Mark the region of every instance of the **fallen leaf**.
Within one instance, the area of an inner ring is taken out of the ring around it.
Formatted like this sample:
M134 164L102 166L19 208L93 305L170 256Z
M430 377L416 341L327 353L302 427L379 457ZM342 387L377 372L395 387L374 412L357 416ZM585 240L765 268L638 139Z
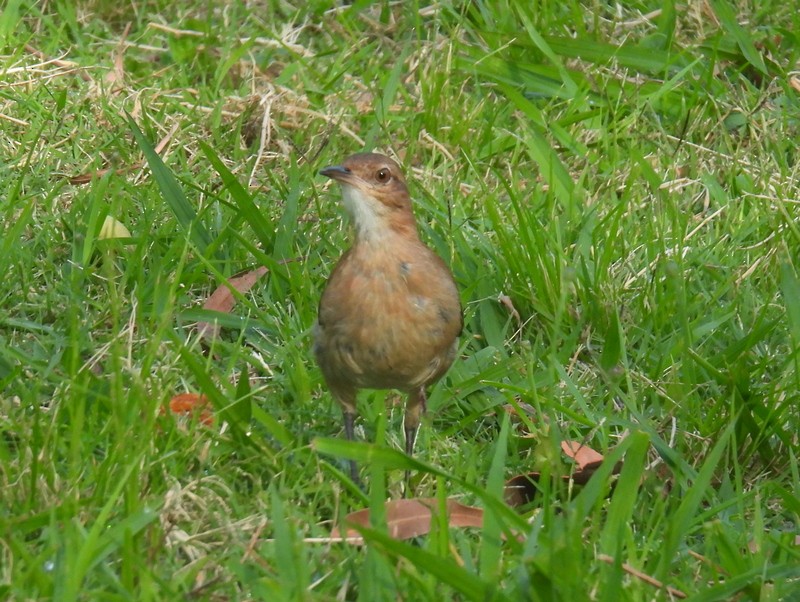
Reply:
M595 467L602 463L603 459L603 455L587 446L579 442L573 441L561 441L561 448L565 455L575 460L581 470L590 467Z
M604 460L602 454L579 442L573 441L562 441L561 447L564 454L576 461L578 469L567 475L560 475L561 480L567 483L571 482L578 485L585 485L602 464ZM541 476L540 472L535 471L514 476L506 482L504 490L504 500L510 507L517 507L526 505L533 501L537 493L537 484ZM622 462L618 462L613 469L612 474L618 474L622 467Z
M105 218L98 236L98 240L115 239L120 239L131 238L131 233L123 223L108 214Z
M576 484L583 485L587 483L591 477L600 467L604 461L603 455L589 447L578 442L572 441L563 441L561 445L563 452L569 457L575 460L578 466L578 470L573 472L569 478ZM621 471L623 464L620 460L613 468L612 473L614 476Z
M250 290L260 277L267 273L268 269L262 266L254 270L240 273L232 277L218 286L203 305L203 309L225 313L229 313L237 301L232 291L235 290L242 294ZM202 339L210 340L218 336L220 328L216 322L201 321L197 323L197 330Z
M532 472L525 474L517 475L506 481L504 488L504 501L510 507L515 508L526 505L534 499L537 493L537 489L536 484L541 476L539 472Z
M198 421L202 424L207 426L212 425L214 420L209 401L205 395L194 393L184 393L173 396L169 403L169 409L171 413L177 416L198 415Z
M438 508L438 500L434 498L417 498L393 500L387 502L385 507L387 524L390 536L395 539L404 540L430 533L432 512ZM483 526L483 509L465 505L451 499L446 499L449 526L462 528L469 527L479 528ZM349 514L344 519L345 524L356 525L366 527L370 527L370 509L363 509ZM333 530L331 537L336 538L344 537L346 542L361 545L365 542L356 529L348 528L346 534L342 536L338 527Z

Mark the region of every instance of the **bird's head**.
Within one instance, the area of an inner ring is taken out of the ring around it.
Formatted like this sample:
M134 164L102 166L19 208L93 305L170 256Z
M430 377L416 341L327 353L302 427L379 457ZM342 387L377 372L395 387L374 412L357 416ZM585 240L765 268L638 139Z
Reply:
M391 233L416 236L416 228L411 206L411 202L405 180L398 164L388 157L373 153L360 153L348 157L342 164L323 168L319 173L336 181L341 186L344 205L355 226L357 237L362 242L380 239Z

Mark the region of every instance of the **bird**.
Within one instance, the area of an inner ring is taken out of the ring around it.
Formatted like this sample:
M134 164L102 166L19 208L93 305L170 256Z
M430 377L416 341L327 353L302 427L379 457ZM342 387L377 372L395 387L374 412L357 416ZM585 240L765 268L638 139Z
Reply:
M348 157L341 164L322 168L319 173L337 182L341 189L343 204L353 226L354 238L352 245L341 257L332 271L321 296L315 325L313 350L325 382L343 412L345 437L353 441L357 391L364 389L395 389L407 394L404 418L405 453L412 456L421 415L426 411L427 389L447 372L457 355L458 338L464 328L459 292L450 269L440 257L420 240L406 181L398 164L390 158L377 153L359 153ZM356 463L350 460L350 475L353 482L360 483Z

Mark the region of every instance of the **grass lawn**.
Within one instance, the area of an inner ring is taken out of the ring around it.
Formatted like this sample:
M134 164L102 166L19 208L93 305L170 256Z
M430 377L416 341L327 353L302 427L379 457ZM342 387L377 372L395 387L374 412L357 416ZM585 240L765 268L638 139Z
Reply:
M800 600L800 27L800 14L793 2L531 2L496 0L346 4L322 1L8 0L0 5L0 565L0 600L122 600ZM316 172L366 148L395 156L407 174L422 238L453 268L466 317L459 356L447 376L432 389L413 461L403 456L402 400L390 391L362 393L356 443L344 444L341 414L312 358L311 331L324 282L350 240L337 189ZM385 499L400 499L407 467L416 496L435 498L431 533L402 541L387 536ZM203 303L229 276L261 266L268 270L224 315L203 309ZM583 442L608 458L584 486L564 478L575 469L560 447L567 440ZM534 471L540 474L535 499L513 510L503 503L505 480ZM329 538L349 512L373 509L362 547ZM447 498L484 509L482 528L448 528ZM180 393L205 394L214 415L176 415L168 405ZM217 338L201 342L194 323L215 318L223 326ZM358 458L366 490L354 487L346 474L348 457Z

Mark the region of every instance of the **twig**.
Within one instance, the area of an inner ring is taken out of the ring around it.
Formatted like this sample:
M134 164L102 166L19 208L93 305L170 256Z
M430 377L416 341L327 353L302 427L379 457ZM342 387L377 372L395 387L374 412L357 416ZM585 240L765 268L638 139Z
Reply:
M684 599L688 596L680 590L667 586L660 581L642 572L626 563L622 563L621 567L624 571L640 580L660 589L664 589L667 593L677 598ZM616 563L614 558L605 554L598 554L597 559L612 565Z

